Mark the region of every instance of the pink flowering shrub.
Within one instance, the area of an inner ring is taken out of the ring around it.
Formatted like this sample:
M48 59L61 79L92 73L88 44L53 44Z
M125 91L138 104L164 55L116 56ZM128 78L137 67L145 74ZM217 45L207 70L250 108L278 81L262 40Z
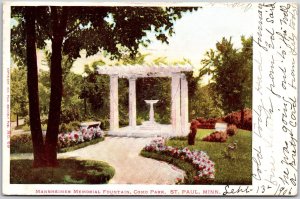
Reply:
M194 178L194 182L197 184L206 181L206 182L213 181L215 177L215 171L214 162L210 160L208 155L205 152L196 150L192 151L186 147L182 149L177 148L170 146L166 146L165 143L165 139L161 137L158 137L151 141L151 143L145 146L143 150L150 152L158 152L162 153L166 155L169 155L175 158L179 158L192 164L197 170L197 174Z
M227 138L228 140L228 136L227 132L221 131L214 131L214 132L207 136L202 139L203 141L212 142L226 142Z
M60 133L58 136L58 144L59 148L63 148L71 146L85 142L90 141L93 139L97 138L104 137L104 133L100 128L100 127L95 128L91 127L93 128L87 129L85 128L81 130L77 130L67 133Z
M235 124L230 124L227 128L226 133L227 131L227 135L232 136L236 134L237 134L238 130Z

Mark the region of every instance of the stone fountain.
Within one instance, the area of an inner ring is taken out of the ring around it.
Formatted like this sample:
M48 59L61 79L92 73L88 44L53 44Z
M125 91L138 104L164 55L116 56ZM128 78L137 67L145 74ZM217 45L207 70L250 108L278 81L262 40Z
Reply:
M154 114L154 104L155 104L160 100L144 100L146 103L150 105L149 120L150 123L155 123Z
M146 103L149 104L150 108L149 115L149 121L147 121L143 122L142 126L140 128L143 130L156 130L160 129L158 123L155 122L154 113L154 104L155 104L160 100L145 100Z

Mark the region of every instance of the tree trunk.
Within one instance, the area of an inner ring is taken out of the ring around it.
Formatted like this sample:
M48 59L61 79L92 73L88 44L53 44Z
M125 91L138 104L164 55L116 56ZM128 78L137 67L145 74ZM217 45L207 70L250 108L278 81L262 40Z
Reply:
M33 147L33 152L34 156L33 167L40 167L44 166L45 161L44 156L44 147L42 131L40 117L39 105L38 86L38 73L36 51L36 44L35 21L35 15L36 7L26 7L25 13L26 41L26 48L27 70L28 97L29 99L29 109L30 125Z
M52 46L52 50L50 70L51 89L49 110L47 131L46 138L46 143L45 147L46 151L47 165L51 167L55 167L58 166L57 155L57 145L59 129L62 97L62 68L61 64L62 60L62 49L63 37L65 33L67 16L67 8L63 8L62 14L59 18L57 7L51 7L52 31L53 31Z

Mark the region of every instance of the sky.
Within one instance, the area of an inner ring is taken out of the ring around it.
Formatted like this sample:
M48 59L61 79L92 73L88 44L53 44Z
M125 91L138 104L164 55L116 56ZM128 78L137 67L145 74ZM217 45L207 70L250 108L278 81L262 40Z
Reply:
M156 41L151 44L148 49L143 49L142 52L149 53L158 56L165 56L172 60L185 58L190 59L193 65L199 65L201 60L206 51L211 48L215 48L216 43L224 37L228 38L231 37L236 47L241 47L240 40L241 35L250 36L252 33L253 28L251 28L253 24L252 20L253 16L251 11L243 12L245 11L239 8L209 7L211 8L204 8L192 13L188 13L180 20L176 23L175 28L176 35L170 38L170 45L163 45Z
M253 17L254 15L254 9L249 9L247 10L243 7L235 7L218 4L214 6L207 6L190 13L185 13L181 19L175 22L174 28L175 30L175 34L169 38L169 44L163 44L159 41L155 40L154 35L150 33L148 35L152 42L147 48L142 47L139 51L143 54L149 54L145 59L150 62L159 57L166 57L169 62L184 60L183 58L190 60L195 69L201 67L200 61L204 58L205 52L212 48L215 49L216 43L224 37L228 38L231 37L235 47L241 47L240 37L243 35L251 37L254 23ZM83 74L84 70L84 65L89 64L100 59L105 59L100 53L86 58L84 50L81 53L81 58L79 58L75 61L71 70L78 74ZM44 57L43 51L39 50L37 55L38 59L38 64L41 69L46 69L48 68L43 61Z
M222 5L206 7L190 13L185 13L183 17L174 24L175 34L169 38L169 44L163 44L159 41L155 40L154 34L148 34L152 42L147 48L141 48L140 51L143 54L151 54L146 57L146 60L150 62L154 59L160 57L166 57L169 62L184 60L183 58L189 59L194 67L198 68L201 67L200 61L204 58L205 52L211 48L215 48L215 44L224 37L228 38L231 37L235 47L241 47L240 37L243 35L248 36L252 36L253 24L253 19L254 13L253 9L245 10L244 8L236 7L235 8ZM102 56L98 54L87 58L80 58L76 60L72 69L75 72L80 74L83 73L83 65L87 63L91 64L94 61L99 60Z

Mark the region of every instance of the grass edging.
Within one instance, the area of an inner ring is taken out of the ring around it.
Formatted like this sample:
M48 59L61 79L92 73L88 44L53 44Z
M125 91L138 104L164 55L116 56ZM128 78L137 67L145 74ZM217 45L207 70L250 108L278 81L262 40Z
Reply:
M105 137L99 137L101 138L96 138L90 141L81 143L76 145L64 148L62 148L58 149L59 154L60 153L63 153L73 151L78 149L83 148L87 146L95 144L99 142L104 141Z
M78 160L69 158L67 159L58 159L59 163L59 167L53 168L49 167L41 168L33 168L32 165L33 160L24 159L14 160L10 160L10 183L13 184L106 184L113 177L115 173L115 169L106 162L89 160Z
M150 152L143 150L140 153L141 156L158 160L166 162L173 165L186 172L186 175L184 180L184 184L195 184L194 181L194 176L198 175L197 174L197 171L195 167L190 163L183 160L166 155L158 152Z

